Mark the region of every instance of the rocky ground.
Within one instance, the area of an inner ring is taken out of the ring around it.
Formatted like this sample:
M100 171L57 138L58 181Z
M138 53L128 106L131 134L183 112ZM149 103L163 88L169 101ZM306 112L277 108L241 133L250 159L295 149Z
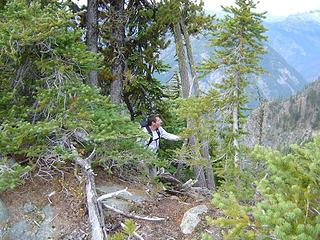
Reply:
M0 194L0 239L25 240L64 239L90 239L87 215L84 203L83 186L76 178L70 167L70 171L65 171L64 176L57 176L48 181L40 178L29 179L25 184L12 190L8 190ZM210 203L210 199L199 194L193 194L193 196L182 195L178 196L165 193L161 184L150 182L137 177L128 179L112 177L97 169L96 184L98 195L108 193L127 188L132 195L126 193L107 200L105 204L112 206L126 213L142 216L165 218L165 220L156 222L133 219L137 227L137 232L144 240L182 240L201 239L201 234L208 231L216 239L221 239L219 228L208 226L204 218L209 215L213 216L218 214ZM122 230L120 224L128 217L109 210L105 210L105 222L110 235Z

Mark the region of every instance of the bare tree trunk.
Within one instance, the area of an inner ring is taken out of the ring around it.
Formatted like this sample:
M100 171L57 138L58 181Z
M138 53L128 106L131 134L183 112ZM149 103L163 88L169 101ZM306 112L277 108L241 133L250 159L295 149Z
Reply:
M184 36L187 53L189 65L191 71L191 75L192 79L190 88L189 92L189 96L193 95L197 97L201 96L200 95L199 81L198 80L195 69L195 65L193 57L191 44L190 41L190 37L187 29L185 25L183 20L180 21L182 31ZM202 150L201 155L208 160L208 162L204 170L205 174L205 180L207 187L211 190L215 190L215 180L212 166L210 162L210 158L208 141L203 139L201 140Z
M191 85L189 91L189 95L190 97L193 93L194 95L194 96L198 97L200 96L200 92L199 83L198 79L196 75L194 59L193 58L192 49L190 41L190 37L187 29L183 20L181 20L180 23L181 27L184 37L187 53L189 65L191 73L191 79L192 77Z
M181 80L182 92L182 96L183 98L187 98L189 97L190 85L188 73L188 69L187 65L185 52L184 47L181 29L180 24L179 22L174 24L173 30L176 46L176 51L178 60L179 70ZM206 181L205 177L204 172L201 166L200 166L195 165L193 169L195 175L197 179L198 180L197 185L201 187L206 187ZM195 146L196 142L195 136L191 136L190 138L189 136L189 143L190 147ZM188 128L192 128L192 124L189 119L187 122L187 126Z
M267 100L263 97L261 92L259 88L257 88L258 98L260 105L260 107L258 109L258 144L262 146L263 142L262 141L263 137L264 119L265 115L266 107Z
M181 78L182 93L182 97L184 98L188 98L189 96L190 85L187 66L185 53L181 30L180 25L179 23L176 23L173 30L174 34L176 48L176 52L178 61L180 78Z
M184 98L188 98L189 96L190 89L190 85L187 66L183 40L182 35L181 27L179 22L174 24L173 31L175 40L176 48L176 52L178 61L180 77L181 79L182 93L182 97ZM198 180L197 185L203 187L207 187L204 172L201 166L196 165L193 170L197 180ZM190 138L189 136L189 143L190 147L195 146L196 142L195 136L191 136ZM192 124L190 120L187 121L187 126L188 128L192 128ZM194 153L195 155L198 153Z
M98 9L97 0L88 0L87 3L87 17L86 15L87 23L87 32L86 39L87 47L88 51L95 53L97 53L98 30L97 19L97 13ZM98 80L98 75L96 70L92 70L89 72L88 79L88 83L92 86L97 86Z
M194 185L201 187L207 187L207 185L204 171L202 166L198 165L195 165L193 168L194 173L196 177L197 183ZM189 138L189 144L191 147L191 148L195 146L196 144L196 139L194 135L190 137ZM194 155L199 159L201 158L201 154L195 150L193 150L192 153ZM187 127L189 128L192 128L192 126L190 122L189 123Z
M205 173L207 185L208 189L213 190L217 189L216 188L216 186L214 174L211 161L210 162L211 158L209 151L209 145L207 140L202 139L201 143L202 147L202 157L207 159L208 161L205 168Z
M234 163L236 167L240 167L239 147L238 137L239 133L239 99L239 80L237 76L235 79L235 87L233 95L235 100L232 107L233 107L232 111L233 123L233 146L235 150L234 157Z
M102 208L101 203L97 201L97 195L95 185L94 176L93 172L91 168L91 159L94 155L94 151L87 159L82 159L78 154L75 147L73 147L73 154L75 157L75 162L80 166L85 177L86 184L85 189L87 204L89 219L91 230L91 240L98 240L96 239L102 240L107 239L107 235L105 229L104 217Z
M114 55L114 59L112 63L111 72L113 77L113 81L111 82L110 93L111 101L117 104L121 103L122 96L123 92L124 72L125 68L124 47L125 39L125 31L124 10L124 0L113 0L111 4L113 11L112 29L111 34L112 32L112 46Z

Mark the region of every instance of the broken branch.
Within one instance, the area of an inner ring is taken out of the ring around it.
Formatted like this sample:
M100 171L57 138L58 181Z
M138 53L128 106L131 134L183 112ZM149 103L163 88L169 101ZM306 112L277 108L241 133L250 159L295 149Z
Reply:
M161 221L165 220L165 218L153 217L145 217L132 214L128 213L126 213L120 210L108 205L104 203L103 202L103 206L107 208L108 209L125 216L129 218L133 218L142 220L153 221Z

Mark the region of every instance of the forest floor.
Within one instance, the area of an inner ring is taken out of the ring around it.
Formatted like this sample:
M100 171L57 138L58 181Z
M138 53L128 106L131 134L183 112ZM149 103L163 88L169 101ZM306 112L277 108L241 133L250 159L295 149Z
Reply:
M144 216L159 217L165 218L165 221L155 222L133 219L138 228L137 233L146 240L182 240L201 239L201 233L208 232L216 239L221 239L219 228L210 226L206 223L205 216L216 216L220 214L212 205L209 198L194 198L184 195L179 196L164 194L161 184L153 183L148 183L140 177L126 178L127 179L108 175L103 170L96 170L97 175L95 180L97 185L108 184L115 184L127 187L129 192L145 194L149 197L143 203L135 206L133 210L136 215ZM9 210L10 216L10 223L20 220L26 217L22 210L27 203L31 203L35 206L40 209L49 204L53 210L53 218L49 221L51 233L49 239L89 239L89 231L87 216L84 203L83 184L79 184L72 168L64 171L64 176L57 176L48 181L38 177L29 180L24 184L12 190L8 190L0 194L0 198ZM202 204L208 206L208 213L202 215L202 220L193 233L188 235L183 234L180 229L180 224L184 214L188 210L193 207ZM105 211L105 218L106 226L112 230L109 234L121 230L119 223L124 221L126 217L111 211ZM37 219L29 219L27 219L37 225Z

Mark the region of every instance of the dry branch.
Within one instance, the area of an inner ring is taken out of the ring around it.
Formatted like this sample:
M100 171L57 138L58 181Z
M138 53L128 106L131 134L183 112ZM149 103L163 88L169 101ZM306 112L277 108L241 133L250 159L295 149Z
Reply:
M125 189L110 193L102 195L103 196L98 197L97 201L99 202L100 201L120 195L121 193L125 193L125 192L129 194L129 195L133 195L131 193L127 191L127 188L125 188Z
M165 220L165 218L153 217L145 217L132 214L128 213L126 213L120 210L108 205L104 203L103 202L103 206L107 208L108 209L125 216L129 218L140 219L140 220L155 221L161 221Z

